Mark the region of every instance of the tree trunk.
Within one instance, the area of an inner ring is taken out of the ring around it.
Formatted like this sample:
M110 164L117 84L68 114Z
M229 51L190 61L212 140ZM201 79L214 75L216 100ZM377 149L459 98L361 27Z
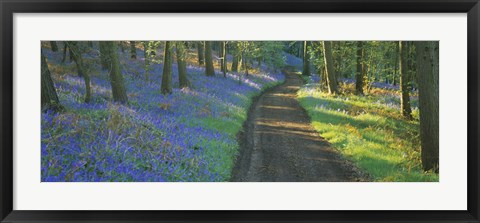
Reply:
M203 41L198 41L197 44L198 57L198 61L199 65L204 65L205 63L205 50L204 52L205 45Z
M70 49L71 56L72 56L77 68L77 71L79 76L84 78L85 86L86 90L85 101L87 103L89 103L91 99L91 95L90 78L88 73L84 72L84 68L83 61L80 51L77 46L78 42L72 41L68 41L70 42L65 42L68 44L68 48Z
M59 99L58 98L54 84L51 78L51 76L46 59L43 54L43 52L41 52L41 103L41 107L42 111L47 109L51 109L58 110L60 107Z
M325 59L326 74L328 86L328 90L329 94L334 94L338 93L337 88L337 86L335 72L333 64L332 50L330 41L323 41L323 47Z
M212 54L212 50L211 41L205 41L205 56L206 72L206 76L214 76L215 74L213 63Z
M310 55L309 57L308 51L309 41L304 41L303 52L303 71L302 75L310 76L311 75L310 68Z
M99 41L99 48L100 54L101 66L103 70L108 69L109 69L109 63L107 58L108 56L106 54L104 46L106 45L102 44L103 41Z
M149 73L150 67L150 60L148 50L148 41L144 41L142 42L144 49L144 61L145 79L148 83L150 80L150 71Z
M56 43L56 41L50 41L51 49L53 52L57 52L58 51L58 47Z
M364 90L363 92L364 83L363 85L364 79L364 62L363 64L364 56L363 42L359 41L357 42L356 69L356 85L355 87L357 96L358 95L364 95Z
M247 56L246 58L244 53L242 56L243 60L243 65L245 70L245 74L248 78L249 75L249 73L248 66L249 66L248 63Z
M132 56L130 56L132 59L136 59L137 58L136 51L136 42L134 41L130 41L130 55Z
M393 79L392 84L395 86L397 83L397 79L396 79L398 67L399 57L398 58L399 52L399 44L395 44L395 53L394 51L395 56L394 69L393 75Z
M438 42L429 42L420 41L415 42L417 63L416 62L419 97L420 121L420 132L422 148L421 154L423 169L428 170L432 169L437 172L439 171L439 55Z
M220 50L221 50L220 54L221 58L220 61L221 65L221 69L223 73L224 77L226 77L227 70L226 59L227 54L226 53L226 41L222 41Z
M241 62L241 55L239 51L238 46L235 44L233 44L233 50L232 48L233 54L232 52L233 57L231 69L232 72L238 72L240 68Z
M112 92L113 100L116 102L122 103L124 104L128 102L126 91L122 74L121 73L118 56L116 43L112 41L104 41L99 44L103 44L105 51L108 63L110 64L107 66L111 68L109 73Z
M188 87L190 84L187 77L186 64L186 57L185 48L186 50L185 42L181 41L180 41L176 43L176 52L179 77L179 84L180 88Z
M161 93L164 94L170 94L172 91L172 58L173 60L172 54L172 50L171 41L166 41L165 45L164 54L164 62L162 78L161 89Z
M63 42L64 47L63 48L63 55L61 63L64 64L65 62L68 49L68 44L65 42Z
M401 110L402 116L408 120L412 119L410 103L410 97L409 95L411 90L410 87L410 77L408 67L408 57L409 47L410 43L405 41L400 41L399 43L400 57L399 65L400 69L400 85L401 95L400 99L401 105Z

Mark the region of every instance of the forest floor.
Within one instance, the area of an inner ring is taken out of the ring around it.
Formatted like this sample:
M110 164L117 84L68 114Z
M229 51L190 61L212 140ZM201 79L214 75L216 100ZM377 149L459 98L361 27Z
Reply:
M243 131L239 133L240 153L233 171L232 181L265 182L331 182L354 181L369 181L369 177L357 168L353 163L346 159L323 138L317 132L311 125L309 116L297 100L297 92L304 83L304 79L287 68L284 72L286 78L284 83L267 91L263 94L257 97L248 114L248 118L244 125Z
M137 59L131 59L128 52L124 53L119 50L120 65L126 88L129 102L125 105L114 103L111 99L109 72L100 68L97 44L94 49L84 53L82 56L91 77L92 99L90 103L84 103L85 87L83 78L78 77L75 64L68 60L62 63L62 53L52 51L44 45L43 52L46 57L60 102L66 110L58 113L47 111L42 113L41 124L42 182L63 182L68 181L83 182L104 181L125 182L200 182L220 182L229 180L238 148L236 137L247 117L247 113L253 98L264 90L283 82L283 74L265 69L252 69L248 78L242 73L230 72L224 77L218 70L218 63L214 63L218 73L213 77L207 77L203 66L198 66L195 53L189 54L187 72L191 87L179 89L177 63L172 64L172 77L173 93L168 95L162 95L160 89L163 66L161 52L157 51L156 62L149 65L149 79L145 71L143 50L137 49Z

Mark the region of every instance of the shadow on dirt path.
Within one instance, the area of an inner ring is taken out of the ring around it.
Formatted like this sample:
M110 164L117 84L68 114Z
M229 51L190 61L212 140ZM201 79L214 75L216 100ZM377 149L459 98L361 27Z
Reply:
M322 182L365 181L364 175L350 162L345 159L336 151L320 136L310 124L310 118L296 99L296 93L304 83L302 78L298 75L293 73L290 68L283 71L286 76L285 83L267 91L257 98L250 110L243 130L239 135L240 153L233 171L231 181L237 182L241 181L252 182Z

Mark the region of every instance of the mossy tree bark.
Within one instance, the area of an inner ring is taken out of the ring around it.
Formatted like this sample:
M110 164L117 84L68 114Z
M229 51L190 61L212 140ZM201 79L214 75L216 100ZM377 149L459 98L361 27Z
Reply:
M399 60L400 74L400 85L401 95L400 99L401 105L401 112L403 117L408 120L412 120L410 101L410 90L411 92L410 83L410 72L408 68L408 63L409 51L410 43L406 41L399 41L400 61Z
M422 148L421 154L423 169L426 170L433 170L438 173L439 169L439 42L431 42L419 41L415 43L417 63L416 63L419 94L420 124L420 132Z
M106 58L110 72L109 73L113 99L115 102L124 103L124 104L128 102L128 100L124 83L123 77L121 73L118 56L117 44L112 41L104 41L99 44L103 44L104 49Z
M329 94L334 94L338 93L337 88L336 77L333 62L332 49L332 45L330 41L323 41L323 49L325 58L324 58L326 70L326 78L328 89Z
M308 49L310 44L309 41L304 41L303 46L303 70L302 75L310 76L311 75L310 68L310 57L308 53Z
M43 110L52 109L57 110L61 107L60 104L51 76L46 59L43 54L43 52L41 52L41 108L43 112Z
M69 41L65 43L67 43L70 50L70 53L76 65L78 74L79 76L84 78L85 86L86 89L85 100L86 103L89 103L91 99L90 77L87 71L86 73L83 61L81 54L81 52L78 46L78 42L74 41Z
M205 54L206 76L214 76L215 74L213 63L212 48L211 41L205 41Z
M185 42L181 41L177 42L176 43L176 52L178 68L179 78L179 87L182 88L187 87L190 85L189 81L187 77L186 62L186 46Z
M364 90L363 92L364 84L365 73L364 60L364 53L363 44L362 40L357 42L356 61L356 83L355 88L357 96L358 95L364 95Z
M172 91L172 59L173 61L172 52L172 45L171 41L166 41L165 45L164 54L164 61L162 78L161 87L161 93L164 94L170 94Z

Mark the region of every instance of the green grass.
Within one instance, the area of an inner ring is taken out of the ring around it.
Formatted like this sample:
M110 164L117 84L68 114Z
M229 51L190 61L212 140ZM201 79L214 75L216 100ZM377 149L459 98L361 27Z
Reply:
M333 96L322 92L311 84L306 84L298 93L298 98L301 104L307 111L311 118L313 127L340 152L347 158L353 161L376 181L401 182L412 182L435 181L439 180L438 174L422 171L420 156L420 143L418 113L418 109L414 109L414 121L408 121L402 118L398 108L399 102L394 92L388 92L383 90L378 93L366 96L358 96L348 93ZM353 86L341 86L346 89ZM416 99L412 97L414 105Z

